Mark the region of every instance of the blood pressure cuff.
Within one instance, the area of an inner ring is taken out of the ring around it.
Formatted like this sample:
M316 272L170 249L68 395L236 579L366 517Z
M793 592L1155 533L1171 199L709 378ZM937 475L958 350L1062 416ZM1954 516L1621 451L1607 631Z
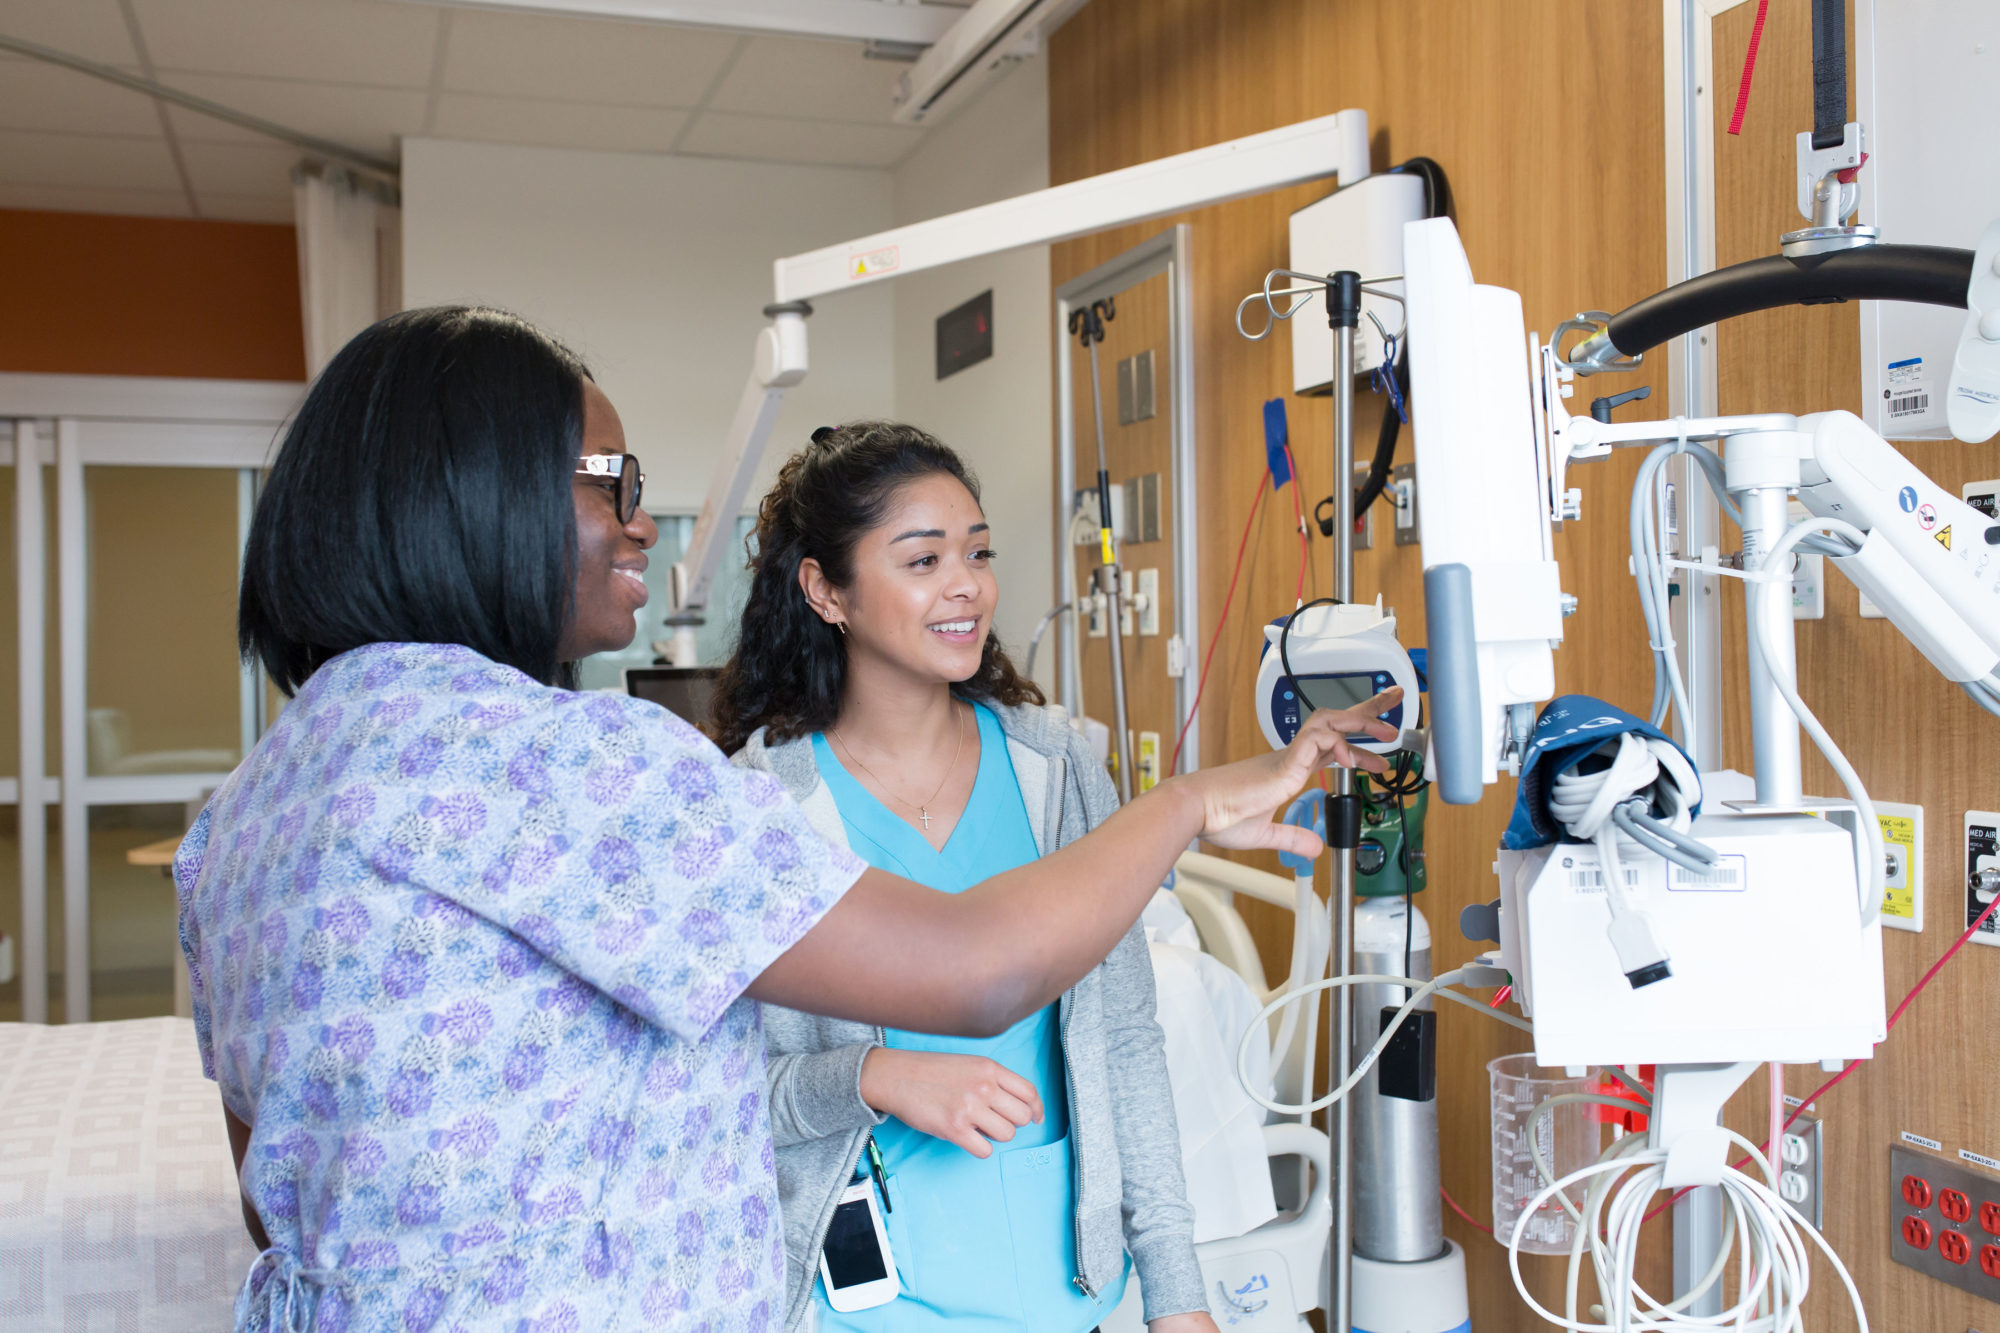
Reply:
M1521 850L1555 843L1563 839L1563 831L1547 810L1549 794L1557 777L1573 769L1603 743L1627 732L1664 741L1687 754L1656 726L1592 696L1570 695L1553 699L1540 714L1522 762L1515 810L1501 842L1504 850ZM1699 802L1689 813L1699 814Z

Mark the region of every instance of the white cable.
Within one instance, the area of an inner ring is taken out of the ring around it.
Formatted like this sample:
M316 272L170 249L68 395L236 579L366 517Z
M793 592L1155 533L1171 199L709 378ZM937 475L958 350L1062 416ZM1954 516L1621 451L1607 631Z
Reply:
M1508 1240L1510 1274L1528 1308L1554 1326L1577 1333L1632 1333L1636 1330L1716 1329L1728 1326L1751 1333L1789 1333L1802 1327L1802 1308L1810 1286L1809 1240L1827 1256L1847 1293L1861 1333L1868 1333L1866 1314L1850 1274L1823 1237L1777 1194L1768 1177L1769 1166L1743 1136L1731 1132L1728 1139L1750 1150L1767 1176L1763 1181L1725 1166L1719 1183L1725 1199L1725 1222L1739 1245L1738 1303L1717 1315L1692 1315L1684 1307L1721 1277L1723 1265L1720 1258L1697 1289L1666 1305L1655 1300L1635 1280L1640 1229L1656 1192L1662 1188L1667 1152L1634 1135L1619 1141L1596 1162L1549 1183L1529 1200ZM1588 1187L1572 1251L1566 1318L1542 1306L1526 1286L1519 1264L1520 1242L1530 1220L1547 1203L1587 1180ZM1585 1323L1576 1317L1577 1270L1587 1245L1601 1296L1600 1323Z
M1571 836L1597 844L1611 920L1608 933L1621 969L1635 988L1670 976L1669 952L1657 939L1637 893L1626 882L1618 845L1621 835L1613 816L1620 807L1636 799L1661 813L1659 823L1676 833L1685 834L1691 824L1691 810L1700 801L1700 782L1692 767L1671 743L1627 732L1591 752L1610 759L1608 766L1586 772L1582 762L1557 776L1550 785L1547 811Z
M1757 567L1762 578L1748 582L1749 617L1768 675L1840 779L1854 803L1860 836L1856 839L1857 887L1863 929L1877 922L1882 904L1886 850L1874 807L1856 770L1799 694L1795 678L1790 678L1771 667L1778 660L1775 641L1762 607L1772 581L1782 577L1789 590L1789 562L1793 549L1807 536L1818 531L1831 531L1854 542L1858 550L1867 535L1845 521L1815 517L1800 521L1779 538Z
M1323 910L1308 863L1308 873L1295 876L1295 920L1292 957L1284 993L1290 993L1324 976L1328 950L1321 948ZM1280 1021L1278 1032L1271 1045L1274 1066L1282 1063L1294 1038L1302 1010L1296 1006L1287 1006Z
M1328 978L1275 997L1251 1020L1238 1044L1236 1063L1237 1080L1248 1097L1269 1112L1285 1116L1309 1114L1326 1108L1345 1097L1373 1067L1409 1015L1426 999L1435 995L1450 1000L1524 1031L1533 1032L1532 1023L1489 1006L1483 999L1445 988L1461 979L1463 970L1454 970L1428 981L1409 977L1380 974L1358 974ZM1283 1104L1269 1098L1253 1086L1246 1065L1251 1039L1277 1010L1318 993L1348 986L1373 984L1414 988L1408 999L1384 1027L1378 1040L1341 1085L1318 1100L1305 1104Z

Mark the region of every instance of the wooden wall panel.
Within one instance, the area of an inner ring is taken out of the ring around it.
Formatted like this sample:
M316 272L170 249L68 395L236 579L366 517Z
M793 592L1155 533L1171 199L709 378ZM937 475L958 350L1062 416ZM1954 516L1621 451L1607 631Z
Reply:
M1050 43L1051 181L1062 182L1354 106L1370 113L1377 169L1422 153L1444 164L1475 276L1522 292L1529 327L1544 330L1582 308L1617 309L1665 284L1661 9L1654 3L1481 4L1474 0L1092 0ZM2000 1037L1960 1016L1990 1007L2000 951L1973 949L1955 961L1878 1054L1825 1100L1831 1165L1829 1237L1854 1269L1880 1328L1966 1329L1993 1309L1888 1262L1887 1145L1900 1128L2000 1156ZM1926 804L1929 928L1921 937L1892 932L1885 946L1891 1004L1956 936L1958 827L1963 808L2000 808L2000 772L1969 741L1992 728L1883 623L1856 620L1853 590L1835 579L1828 620L1800 628L1803 687L1881 798ZM1327 191L1321 184L1194 212L1195 360L1203 650L1216 630L1234 552L1263 473L1260 403L1285 395L1308 507L1331 489L1330 403L1290 396L1287 335L1252 345L1233 329L1235 303L1286 259L1286 215ZM1585 516L1557 538L1565 588L1582 600L1557 659L1559 686L1643 708L1651 680L1634 591L1626 570L1624 513L1637 457L1629 455L1577 469ZM1746 135L1718 142L1719 262L1775 252L1777 233L1793 227L1790 136L1810 123L1806 0L1773 0ZM1852 307L1777 312L1737 321L1720 335L1724 411L1857 408L1858 331ZM1252 755L1264 747L1250 699L1261 623L1291 608L1299 561L1290 494L1265 499L1202 705L1204 763ZM1442 1170L1446 1186L1476 1218L1489 1207L1485 1061L1525 1044L1517 1034L1449 1005L1441 1021ZM1460 907L1497 896L1489 864L1513 794L1505 782L1473 809L1432 806L1429 892L1419 901L1435 928L1441 969L1477 952L1455 930ZM1468 1248L1475 1326L1485 1333L1541 1328L1512 1292L1501 1247L1448 1214L1447 1231ZM1378 520L1376 548L1357 557L1356 595L1383 594L1411 647L1423 643L1419 550L1394 547ZM1924 443L1912 455L1944 485L2000 473L2000 450ZM1060 283L1155 233L1157 222L1054 247L1053 278ZM1717 80L1732 91L1755 7L1745 4L1715 22ZM1664 414L1664 355L1637 375L1578 385L1579 398L1651 383L1653 415ZM1811 1327L1850 1328L1833 1274L1817 1267ZM1281 920L1252 918L1270 970L1281 973L1289 936ZM1664 1216L1641 1272L1655 1292L1669 1288ZM1749 1132L1763 1116L1762 1091L1746 1091L1731 1108L1731 1123ZM1557 1265L1528 1259L1531 1283L1546 1302L1559 1298ZM1366 461L1381 400L1359 398L1357 450ZM1741 689L1727 717L1736 763L1748 767ZM1725 610L1726 661L1741 661L1740 597ZM1310 561L1323 586L1331 558L1315 531ZM1832 774L1809 757L1808 786L1831 791ZM1794 1094L1816 1087L1815 1070L1789 1071Z

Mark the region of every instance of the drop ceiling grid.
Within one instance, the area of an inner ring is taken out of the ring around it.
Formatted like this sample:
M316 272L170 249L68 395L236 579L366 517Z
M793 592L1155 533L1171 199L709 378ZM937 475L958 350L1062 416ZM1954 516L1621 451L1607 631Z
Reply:
M417 134L533 145L873 168L892 166L913 150L923 131L891 123L889 91L901 67L864 58L860 44L366 0L128 0L161 83L372 154L394 155L400 138ZM41 62L0 55L0 206L190 215L156 113L143 95ZM299 151L189 109L168 108L201 216L280 221L291 218L289 171ZM0 0L0 31L137 73L136 57L118 0Z

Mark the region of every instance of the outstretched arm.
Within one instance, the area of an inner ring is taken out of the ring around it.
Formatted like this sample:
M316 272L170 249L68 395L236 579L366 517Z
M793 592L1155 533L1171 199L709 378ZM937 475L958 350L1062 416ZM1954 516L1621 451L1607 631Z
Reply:
M854 1021L951 1035L994 1036L1053 1000L1108 954L1139 914L1180 853L1198 836L1231 848L1272 848L1316 855L1321 841L1306 829L1272 823L1272 815L1323 767L1334 764L1381 771L1383 760L1347 746L1344 736L1360 731L1388 741L1395 733L1376 716L1396 703L1394 690L1350 710L1314 712L1286 750L1174 778L1122 808L1094 832L1052 854L951 896L871 868L809 932L761 973L747 991L759 1000ZM1100 886L1098 892L1079 894L1078 883Z

